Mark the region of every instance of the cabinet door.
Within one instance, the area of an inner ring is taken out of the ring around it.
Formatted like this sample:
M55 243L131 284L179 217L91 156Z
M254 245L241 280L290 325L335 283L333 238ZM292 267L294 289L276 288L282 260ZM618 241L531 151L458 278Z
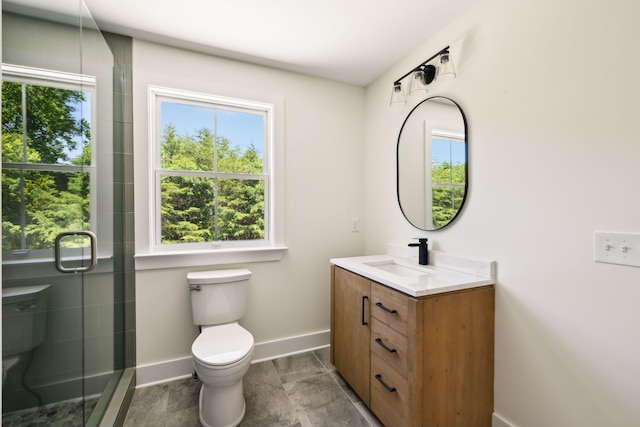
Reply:
M360 397L365 404L369 405L370 387L370 312L369 308L370 288L370 281L335 266L333 275L332 288L332 321L331 342L333 358L332 362L340 374Z

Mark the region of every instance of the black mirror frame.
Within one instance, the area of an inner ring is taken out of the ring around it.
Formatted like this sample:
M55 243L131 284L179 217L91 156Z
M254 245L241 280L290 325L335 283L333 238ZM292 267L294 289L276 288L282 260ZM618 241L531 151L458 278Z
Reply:
M425 231L434 231L441 230L447 227L455 221L461 213L465 205L469 188L469 144L467 120L463 110L457 102L445 96L434 96L425 99L412 108L403 122L398 135L396 150L396 185L398 205L404 217L411 225L417 229ZM459 208L450 220L446 224L441 227L435 228L422 228L416 225L407 215L402 207L400 196L400 169L399 158L400 142L403 130L413 112L419 107L427 101L436 99L441 98L450 102L458 108L464 125L465 149L465 191Z

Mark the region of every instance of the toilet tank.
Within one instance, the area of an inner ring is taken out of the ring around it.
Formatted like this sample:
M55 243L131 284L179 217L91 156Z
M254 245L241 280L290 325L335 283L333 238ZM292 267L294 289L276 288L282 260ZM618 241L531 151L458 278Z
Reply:
M248 288L251 272L247 269L230 269L228 270L217 270L194 272L188 273L187 278L191 295L191 302L193 321L195 325L205 326L223 324L238 321L245 315L248 293Z
M51 285L35 285L29 286L2 288L2 356L7 357L34 349L44 341L46 330L46 322L48 303L48 290Z

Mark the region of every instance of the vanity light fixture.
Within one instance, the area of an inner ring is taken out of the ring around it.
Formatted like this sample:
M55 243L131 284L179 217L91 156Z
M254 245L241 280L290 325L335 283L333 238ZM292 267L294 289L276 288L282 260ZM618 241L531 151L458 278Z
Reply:
M391 106L402 105L406 104L406 98L402 84L402 80L412 74L409 95L427 92L427 86L435 79L440 80L446 78L454 78L456 74L454 65L450 57L449 46L447 46L405 74L395 81L394 80L390 104ZM428 63L437 57L439 57L438 67Z
M440 54L440 64L438 70L438 79L446 78L451 79L455 78L456 74L454 65L450 58L450 54L447 50L447 52Z
M402 84L399 82L395 82L393 86L390 103L391 106L398 105L402 105L406 104L406 100L403 89Z

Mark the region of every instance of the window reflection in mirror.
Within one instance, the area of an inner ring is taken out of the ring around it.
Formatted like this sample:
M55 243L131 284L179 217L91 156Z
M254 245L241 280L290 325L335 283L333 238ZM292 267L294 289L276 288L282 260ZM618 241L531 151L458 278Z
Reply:
M414 227L424 230L435 230L445 227L453 221L460 211L465 200L467 185L467 152L466 123L463 113L457 104L445 97L434 97L420 102L408 115L400 131L397 149L397 185L399 205L404 215Z
M434 228L441 228L449 223L453 219L460 208L464 199L466 178L466 145L464 134L433 130L430 136L430 141L426 141L431 146L431 208L432 218L431 222Z

